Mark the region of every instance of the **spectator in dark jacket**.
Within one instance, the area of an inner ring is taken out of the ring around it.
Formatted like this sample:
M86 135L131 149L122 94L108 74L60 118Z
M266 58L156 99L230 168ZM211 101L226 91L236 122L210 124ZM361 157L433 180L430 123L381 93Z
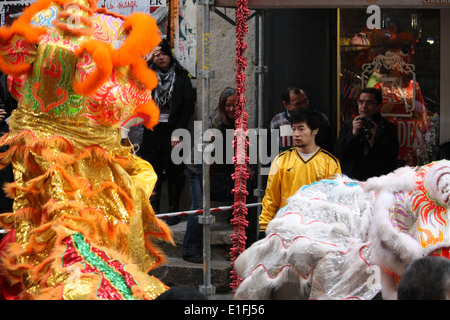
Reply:
M187 129L190 120L194 112L196 95L187 71L182 67L173 55L170 45L167 41L163 40L157 48L150 54L149 61L150 67L155 70L158 77L158 85L153 91L153 96L161 112L159 123L153 130L144 129L141 150L141 157L151 163L158 177L157 183L155 187L154 195L151 200L153 208L157 214L160 210L161 185L164 170L167 177L169 193L169 212L174 212L179 211L179 203L182 186L182 176L183 168L182 164L178 165L174 164L171 158L171 149L181 142L181 137L172 136L173 131L177 129ZM168 225L176 224L179 221L179 217L172 217L167 220Z
M354 179L364 181L372 177L386 174L396 169L397 159L399 148L396 126L392 123L383 118L380 112L382 104L382 96L379 90L372 88L365 88L361 93L358 102L358 107L359 115L352 120L346 121L341 128L335 148L335 153L341 162L342 173Z

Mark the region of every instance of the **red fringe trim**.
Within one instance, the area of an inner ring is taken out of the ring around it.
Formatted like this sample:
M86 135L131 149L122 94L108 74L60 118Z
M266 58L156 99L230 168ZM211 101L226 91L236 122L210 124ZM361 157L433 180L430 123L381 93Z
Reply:
M245 69L247 65L245 55L244 56L247 46L244 41L245 34L249 31L246 22L249 11L247 5L247 0L237 0L236 21L236 64L237 68L235 78L236 89L235 118L235 139L234 144L236 155L234 159L235 165L235 172L233 175L235 182L235 187L233 190L234 195L233 218L230 223L234 228L234 233L231 237L232 243L232 247L230 253L232 257L232 266L237 258L245 249L246 236L245 235L245 230L248 225L248 221L246 221L247 209L245 205L248 193L246 190L246 181L248 177L247 166L249 159L246 154L248 143L246 137L248 116L244 108L245 104ZM230 277L231 281L230 286L233 290L237 289L242 281L233 268Z

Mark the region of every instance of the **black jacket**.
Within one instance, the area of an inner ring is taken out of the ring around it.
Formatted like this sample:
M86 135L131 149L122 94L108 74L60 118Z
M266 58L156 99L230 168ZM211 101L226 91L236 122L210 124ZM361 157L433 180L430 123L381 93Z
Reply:
M171 154L171 136L174 130L179 129L187 129L190 121L195 110L196 93L192 86L192 84L187 72L184 70L177 70L177 77L174 85L174 89L172 96L168 123L158 124L151 130L144 128L143 137L140 151L143 158L149 161L152 154L157 154L162 152Z
M191 118L195 111L196 93L192 86L191 79L190 79L187 71L180 66L178 66L176 70L176 80L174 86L174 90L172 94L172 98L169 117L168 124L171 130L179 129L181 128L186 129ZM155 69L154 65L150 66Z
M376 113L371 119L377 124L377 129L373 146L368 148L365 143L354 136L352 132L353 128L353 119L345 122L341 128L337 142L335 146L335 155L339 158L341 165L342 173L353 179L364 181L372 177L386 174L396 169L397 165L397 157L399 149L399 145L396 126L382 117L380 113ZM367 147L367 154L363 151Z

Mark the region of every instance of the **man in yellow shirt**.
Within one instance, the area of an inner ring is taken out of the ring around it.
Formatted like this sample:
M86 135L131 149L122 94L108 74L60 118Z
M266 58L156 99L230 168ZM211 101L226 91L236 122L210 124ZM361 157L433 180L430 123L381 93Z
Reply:
M287 204L287 199L290 197L301 187L326 178L330 178L337 174L341 175L341 167L339 161L330 153L319 146L320 140L319 129L324 128L323 117L319 112L305 108L292 113L290 117L293 133L295 146L279 154L274 160L271 166L267 182L266 193L263 199L262 206L262 211L259 218L260 234L260 238L264 236L268 224L273 218L278 210Z

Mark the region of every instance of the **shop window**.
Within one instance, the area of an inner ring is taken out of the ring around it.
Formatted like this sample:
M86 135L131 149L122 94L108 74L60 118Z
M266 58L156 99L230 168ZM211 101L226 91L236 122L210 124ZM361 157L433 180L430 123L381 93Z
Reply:
M428 163L437 159L439 143L439 119L440 105L439 101L440 79L440 10L396 9L380 9L381 22L380 29L370 29L367 25L368 15L365 10L355 9L340 9L340 94L339 113L341 122L356 117L358 110L356 102L362 87L376 87L383 91L383 100L382 115L396 125L400 144L399 159L399 166L406 165L414 166Z

